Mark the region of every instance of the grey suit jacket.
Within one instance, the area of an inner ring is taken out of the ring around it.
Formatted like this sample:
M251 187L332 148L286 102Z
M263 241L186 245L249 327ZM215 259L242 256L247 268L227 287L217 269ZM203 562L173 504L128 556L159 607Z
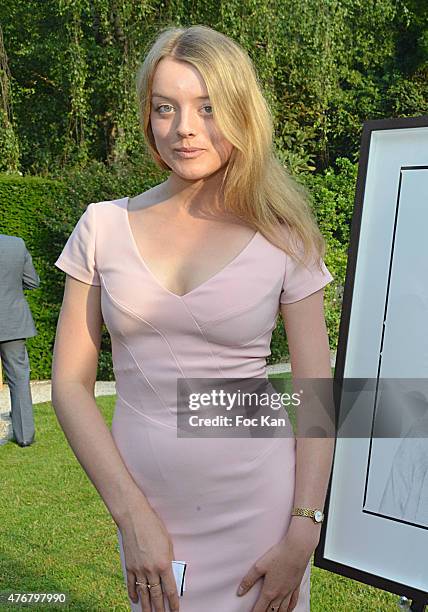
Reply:
M39 276L34 268L31 257L22 238L8 235L0 234L0 341L6 341L35 336L37 333L30 309L27 303L23 289L33 289L38 287L40 282Z

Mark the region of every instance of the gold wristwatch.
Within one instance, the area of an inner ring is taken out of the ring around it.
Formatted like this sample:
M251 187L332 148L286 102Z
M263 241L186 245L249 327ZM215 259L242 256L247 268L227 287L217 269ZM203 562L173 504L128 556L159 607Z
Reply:
M314 522L318 524L323 522L324 518L324 514L322 510L318 509L300 508L294 507L292 511L291 515L302 516L307 516L313 519Z

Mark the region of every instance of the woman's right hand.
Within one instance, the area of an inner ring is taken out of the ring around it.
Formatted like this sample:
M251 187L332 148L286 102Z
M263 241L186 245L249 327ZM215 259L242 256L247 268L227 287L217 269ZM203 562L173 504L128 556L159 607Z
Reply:
M127 575L127 584L129 596L134 603L138 603L138 589L140 593L142 605L142 612L166 612L164 605L164 594L168 601L170 612L179 612L179 598L172 568L172 561L174 557L173 544L163 522L154 510L146 510L140 517L135 514L120 525ZM150 589L142 585L135 585L137 581L152 584L160 584Z

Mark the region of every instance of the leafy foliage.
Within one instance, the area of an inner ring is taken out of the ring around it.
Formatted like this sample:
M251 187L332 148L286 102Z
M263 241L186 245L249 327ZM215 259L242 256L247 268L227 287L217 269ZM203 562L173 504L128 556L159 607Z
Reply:
M26 173L48 174L67 165L84 165L91 159L111 163L125 162L142 153L145 147L138 124L134 82L137 67L159 29L167 25L206 24L232 37L246 49L255 63L259 78L274 115L276 128L275 141L284 161L294 173L324 169L342 155L356 159L363 120L381 117L428 114L428 4L419 0L286 0L277 3L266 0L203 0L146 0L140 3L129 0L28 0L24 2L12 1L0 5L0 20L4 33L5 54L10 70L8 81L13 119L9 126L0 120L0 148L8 146L19 153L20 170ZM9 160L7 169L17 170L16 153L10 152L2 158Z

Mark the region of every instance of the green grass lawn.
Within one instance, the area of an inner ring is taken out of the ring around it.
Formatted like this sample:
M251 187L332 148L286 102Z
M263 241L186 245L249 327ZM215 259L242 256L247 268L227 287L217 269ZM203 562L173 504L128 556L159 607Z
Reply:
M127 593L121 570L116 534L116 526L101 499L72 452L59 425L51 403L34 405L36 429L36 445L21 449L13 440L0 448L1 467L0 540L0 591L11 590L18 592L67 592L70 597L70 606L31 605L32 610L67 609L84 612L93 611L129 611ZM311 583L311 612L338 611L342 612L397 611L396 596L312 566ZM97 397L97 404L110 427L116 397ZM17 610L17 605L0 605L1 610ZM228 612L224 611L203 610L200 612Z

